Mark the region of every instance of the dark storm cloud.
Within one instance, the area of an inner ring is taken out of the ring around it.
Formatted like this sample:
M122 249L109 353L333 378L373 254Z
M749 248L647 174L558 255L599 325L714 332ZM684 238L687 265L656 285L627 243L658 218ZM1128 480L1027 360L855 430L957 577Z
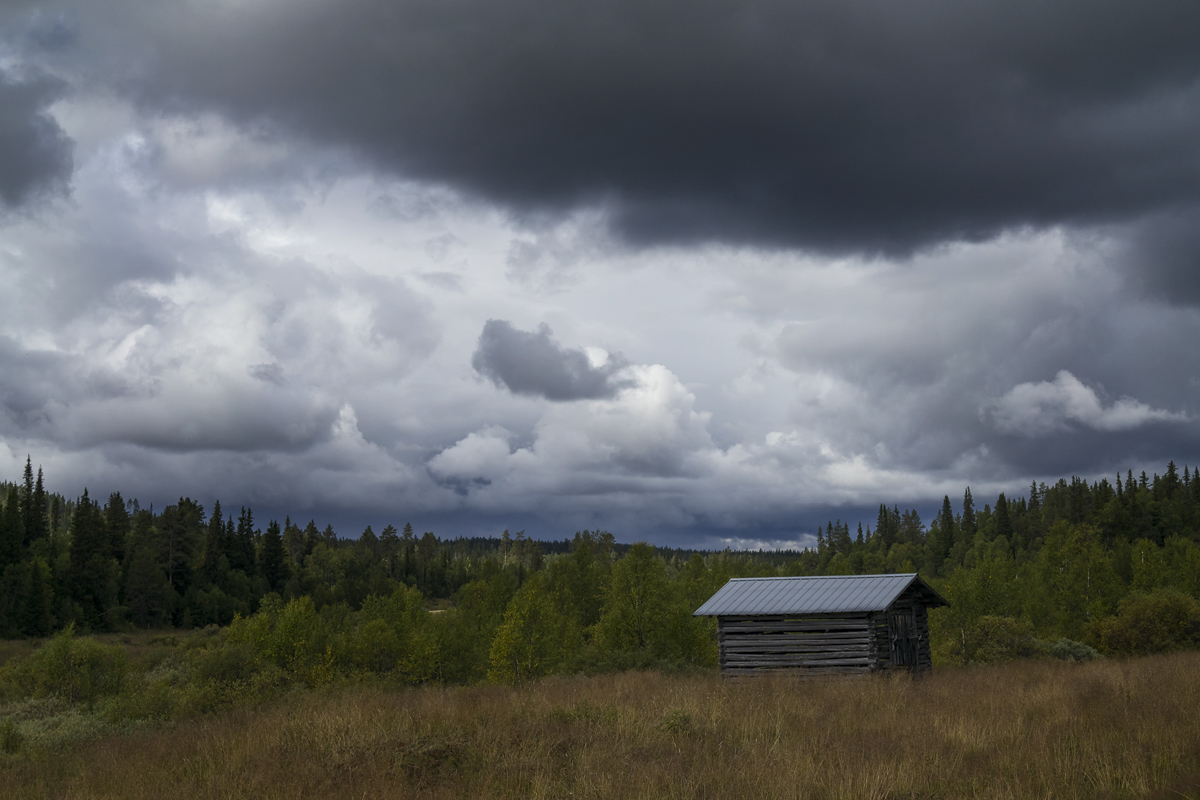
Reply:
M0 69L0 208L18 206L41 192L63 189L70 176L72 168L72 149L68 137L46 112L46 106L57 97L61 88L57 82L44 78L19 80Z
M847 251L900 253L948 239L982 239L1012 227L1125 220L1195 198L1200 187L1200 13L1184 0L1132 3L1083 0L993 2L846 0L807 2L692 0L593 2L550 0L321 0L312 3L192 4L189 9L132 1L126 21L153 45L121 76L123 84L154 108L215 109L242 123L270 121L314 140L352 148L375 163L417 178L446 182L522 212L554 211L594 202L606 203L618 233L638 242L717 240Z
M614 380L614 374L627 364L620 356L611 356L603 366L594 368L584 350L563 348L552 337L552 331L543 323L536 332L520 331L506 321L491 319L485 324L472 360L473 368L499 386L504 386L514 393L541 396L553 401L606 398L612 397L630 382Z
M1186 207L1173 208L1141 218L1128 226L1115 257L1122 265L1132 269L1142 286L1158 299L1174 304L1200 304L1200 204Z

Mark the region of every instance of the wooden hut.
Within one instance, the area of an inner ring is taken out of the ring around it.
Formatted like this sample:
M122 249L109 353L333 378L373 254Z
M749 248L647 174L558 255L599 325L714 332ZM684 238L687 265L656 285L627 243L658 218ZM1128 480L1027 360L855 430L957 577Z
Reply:
M733 578L693 614L697 616L717 617L721 674L728 676L752 675L771 670L868 673L879 670L902 669L916 672L932 670L927 609L950 605L916 573L910 574L760 578Z

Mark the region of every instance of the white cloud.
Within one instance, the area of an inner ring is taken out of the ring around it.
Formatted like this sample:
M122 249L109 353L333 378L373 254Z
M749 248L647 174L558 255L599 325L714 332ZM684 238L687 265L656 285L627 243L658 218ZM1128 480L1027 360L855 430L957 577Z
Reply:
M1156 409L1131 397L1122 396L1106 408L1094 389L1086 385L1067 370L1060 370L1053 381L1029 382L1016 385L1001 397L983 407L980 413L999 430L1005 433L1027 436L1035 436L1073 429L1071 422L1100 432L1110 432L1131 430L1154 422L1185 422L1189 419L1185 413Z

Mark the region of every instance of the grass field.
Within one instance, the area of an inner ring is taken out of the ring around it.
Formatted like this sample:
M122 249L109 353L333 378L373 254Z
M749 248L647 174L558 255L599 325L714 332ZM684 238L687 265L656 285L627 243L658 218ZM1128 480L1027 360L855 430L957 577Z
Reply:
M1038 661L941 671L927 678L725 681L716 676L645 673L546 679L525 687L429 687L393 692L362 688L297 694L267 705L188 720L167 728L113 736L58 752L29 752L0 761L0 798L382 798L386 797L585 798L1083 798L1200 797L1200 653L1106 661L1083 664Z

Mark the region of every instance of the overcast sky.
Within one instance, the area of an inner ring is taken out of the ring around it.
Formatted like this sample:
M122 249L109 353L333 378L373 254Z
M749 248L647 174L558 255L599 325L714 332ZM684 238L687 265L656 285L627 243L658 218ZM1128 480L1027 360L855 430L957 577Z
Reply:
M450 537L523 529L544 539L607 528L620 540L709 547L803 544L826 519L872 522L878 502L931 510L969 485L980 504L1038 481L1200 463L1200 14L1193 1L1021 0L210 0L8 3L0 11L0 478L18 479L27 453L63 494L120 492L160 507L180 496L335 526L343 535L403 522Z

